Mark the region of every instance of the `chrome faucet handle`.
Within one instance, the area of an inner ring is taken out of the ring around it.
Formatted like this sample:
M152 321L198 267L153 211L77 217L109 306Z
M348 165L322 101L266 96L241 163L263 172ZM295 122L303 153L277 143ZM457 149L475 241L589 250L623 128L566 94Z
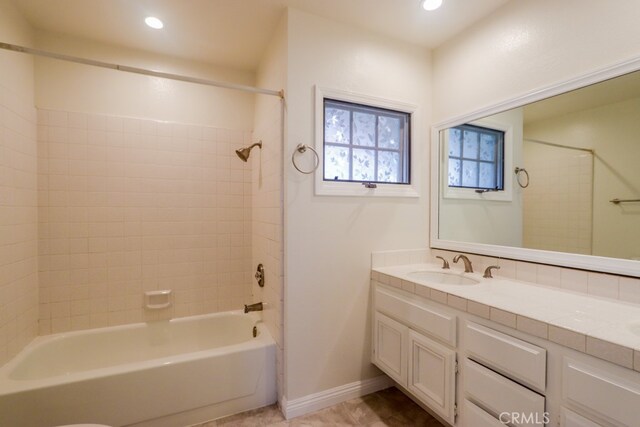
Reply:
M469 258L462 254L459 254L453 258L453 262L456 263L460 260L462 259L463 263L464 263L465 273L473 273L472 263L469 259Z
M494 266L490 266L486 268L484 274L483 273L483 278L493 278L492 274L492 270L499 270L500 268L500 266L496 266L498 265Z
M444 258L440 256L436 256L435 258L443 261L443 264L442 269L450 269L450 266L448 261Z

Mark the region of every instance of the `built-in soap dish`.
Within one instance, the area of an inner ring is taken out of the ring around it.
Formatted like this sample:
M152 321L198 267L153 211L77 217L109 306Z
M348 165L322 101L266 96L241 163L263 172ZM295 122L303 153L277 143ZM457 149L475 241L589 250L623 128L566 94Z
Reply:
M168 308L171 304L171 290L159 290L155 291L145 291L145 308L153 310Z

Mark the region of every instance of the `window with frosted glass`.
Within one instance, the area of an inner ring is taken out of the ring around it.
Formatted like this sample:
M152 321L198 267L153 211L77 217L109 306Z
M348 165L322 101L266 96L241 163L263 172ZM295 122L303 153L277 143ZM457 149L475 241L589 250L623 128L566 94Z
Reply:
M486 190L503 190L504 148L504 132L497 130L466 124L449 129L448 178L448 186Z
M334 100L324 99L324 180L356 182L406 184L410 183L409 169L410 125L410 114L408 113Z

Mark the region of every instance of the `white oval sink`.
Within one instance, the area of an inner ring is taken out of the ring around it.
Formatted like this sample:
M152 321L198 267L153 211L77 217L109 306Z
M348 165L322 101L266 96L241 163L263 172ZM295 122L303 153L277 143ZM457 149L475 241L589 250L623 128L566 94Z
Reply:
M455 285L474 285L479 283L479 281L473 278L463 276L458 274L441 272L427 271L415 271L407 274L408 277L413 280L432 284Z

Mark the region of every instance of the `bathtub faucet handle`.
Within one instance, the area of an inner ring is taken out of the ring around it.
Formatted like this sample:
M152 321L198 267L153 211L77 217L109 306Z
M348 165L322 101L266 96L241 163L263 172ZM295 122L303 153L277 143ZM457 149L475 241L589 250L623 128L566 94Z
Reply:
M263 309L263 305L262 301L257 303L246 305L244 305L244 313L247 313L255 311L262 311Z

